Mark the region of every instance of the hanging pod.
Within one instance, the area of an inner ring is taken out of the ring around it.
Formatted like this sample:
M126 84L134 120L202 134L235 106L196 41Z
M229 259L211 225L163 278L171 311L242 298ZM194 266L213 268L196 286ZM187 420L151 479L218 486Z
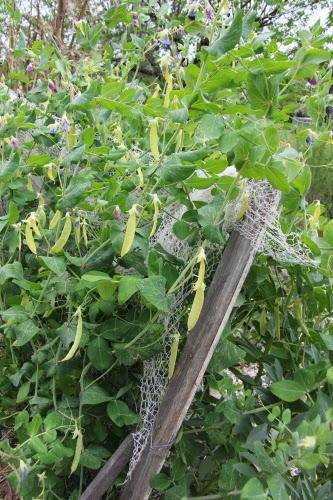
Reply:
M192 305L189 315L188 320L188 330L190 330L194 327L197 322L201 312L203 306L205 285L204 281L206 268L206 258L204 248L200 246L197 256L197 263L199 263L199 269L198 276L193 288L195 292L195 296Z
M155 233L156 232L159 214L159 207L160 201L156 193L154 193L153 196L153 202L152 202L154 207L153 224L149 237L151 238Z
M87 228L87 223L85 219L83 219L82 224L82 234L84 242L86 247L88 246L88 240L87 231L86 226Z
M200 286L196 286L195 289L195 295L190 312L188 317L188 321L187 326L189 331L193 329L193 328L196 324L198 320L203 306L204 300L204 295L205 285L203 282Z
M137 187L142 188L144 187L144 180L143 173L141 168L140 166L137 170L137 172L139 180L139 186Z
M81 233L81 228L80 219L81 218L77 217L74 222L74 235L76 244L78 248L80 247Z
M169 108L170 104L170 95L173 89L173 79L172 75L168 74L166 78L166 84L167 82L165 96L163 105L165 108Z
M241 195L241 202L242 200L241 206L238 212L236 219L238 221L242 219L246 212L249 207L249 202L250 194L248 190L245 190Z
M73 436L74 440L76 436L76 444L75 451L73 459L71 466L70 474L73 474L76 470L79 464L80 459L83 449L83 435L81 431L81 430L76 427Z
M72 228L72 224L70 214L66 212L65 221L65 222L60 236L53 246L50 250L51 253L59 253L64 247L68 240L71 233Z
M159 161L158 139L158 132L157 119L153 119L150 123L150 147L153 158L156 163Z
M136 217L138 213L136 208L136 204L135 203L129 211L129 216L126 227L125 234L121 251L121 257L122 257L127 254L130 250L132 246L134 239L136 228L137 220L136 222Z
M168 367L168 378L171 379L173 375L175 368L177 357L179 344L180 336L178 333L174 336L170 351L170 355Z
M81 307L79 306L76 311L74 315L75 316L77 317L77 325L76 332L73 344L71 348L67 354L61 361L62 362L67 361L73 358L79 346L82 335L82 329L83 325L82 320L82 314Z
M28 247L33 254L37 254L36 246L33 235L32 229L28 221L25 225L25 236L27 244Z
M62 214L58 209L54 214L49 224L49 229L52 230L57 226L62 216Z

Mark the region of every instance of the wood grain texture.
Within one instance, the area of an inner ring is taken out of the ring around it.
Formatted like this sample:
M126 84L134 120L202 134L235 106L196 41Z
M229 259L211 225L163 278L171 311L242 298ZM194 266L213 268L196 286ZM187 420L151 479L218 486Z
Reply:
M143 500L148 499L151 491L150 478L159 472L180 428L219 340L254 259L255 253L249 241L234 230L229 240L206 296L202 312L196 325L189 335L181 355L174 374L168 385L159 409L150 441L142 453L141 458L133 472L130 480L126 483L120 496L120 500Z
M133 440L132 435L129 435L121 444L111 457L105 464L81 496L79 500L99 500L104 493L105 493L112 482L116 479L118 475L124 468L130 459L133 451Z

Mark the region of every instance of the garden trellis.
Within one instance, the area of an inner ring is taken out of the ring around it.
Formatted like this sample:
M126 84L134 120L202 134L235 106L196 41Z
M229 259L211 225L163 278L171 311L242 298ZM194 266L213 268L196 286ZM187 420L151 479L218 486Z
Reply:
M96 490L104 492L119 470L120 464L124 466L132 453L128 478L123 490L122 499L140 500L148 497L151 489L150 480L153 475L159 472L180 428L197 390L199 389L206 369L228 321L233 308L257 252L263 252L282 262L315 265L304 246L299 242L294 234L286 235L280 230L278 218L280 195L268 182L249 181L236 200L228 205L225 210L224 226L232 232L218 266L211 264L214 275L198 322L189 334L174 374L168 384L168 362L173 336L177 333L184 299L192 290L188 284L180 289L174 299L173 307L165 320L164 348L162 352L145 363L141 387L141 425L133 435L133 441L129 438L121 445L120 458L111 457L111 467L107 464L82 496L81 500L96 498ZM163 244L178 257L188 257L189 249L172 235L171 230L172 218L166 218L161 224L154 242ZM240 221L237 216L246 200L246 209ZM178 209L178 217L182 215L182 210ZM215 253L211 248L211 256Z

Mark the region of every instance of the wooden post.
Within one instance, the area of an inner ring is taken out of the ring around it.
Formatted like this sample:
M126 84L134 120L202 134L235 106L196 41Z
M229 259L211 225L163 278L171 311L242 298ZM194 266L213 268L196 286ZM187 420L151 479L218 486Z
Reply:
M133 451L133 438L130 434L121 444L111 457L105 464L81 496L79 500L99 500L106 491L112 482L116 479L118 475L124 468L130 459Z
M174 374L167 387L157 415L150 440L143 451L140 459L132 474L130 479L124 487L119 500L146 500L151 493L150 478L161 470L169 450L173 443L194 397L197 388L201 381L242 287L254 259L255 252L249 240L234 231L229 239L221 260L208 291L200 317L196 325L189 335L181 355Z

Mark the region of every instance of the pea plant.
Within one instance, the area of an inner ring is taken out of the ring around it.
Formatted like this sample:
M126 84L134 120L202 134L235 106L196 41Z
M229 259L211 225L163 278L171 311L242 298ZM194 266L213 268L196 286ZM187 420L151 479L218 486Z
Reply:
M243 200L235 218L241 220L247 212L246 181L266 180L281 193L280 225L287 238L292 232L308 254L313 265L285 264L259 253L207 371L204 380L162 472L151 479L152 486L163 498L328 499L333 495L332 474L333 319L332 312L333 233L332 206L325 207L320 197L332 170L332 72L328 37L318 24L291 40L278 40L273 33L256 30L255 16L237 11L227 17L227 6L222 2L215 11L182 12L171 16L161 13L152 25L147 13L151 7L118 2L97 19L81 16L66 47L47 38L27 38L19 11L5 4L2 11L17 34L2 71L0 89L1 205L0 228L0 397L0 469L6 466L8 482L22 499L77 499L124 438L140 423L140 383L144 364L163 349L164 319L170 312L172 294L189 282L192 288L184 300L180 328L172 342L168 377L174 373L178 354L199 317L213 266L206 266L206 248L222 250L228 238L224 223L226 208L239 197ZM170 241L189 246L187 259L170 252ZM118 498L126 470L110 487L107 498ZM156 239L166 220L172 220L171 231ZM316 198L311 190L312 177L323 180L316 184Z

